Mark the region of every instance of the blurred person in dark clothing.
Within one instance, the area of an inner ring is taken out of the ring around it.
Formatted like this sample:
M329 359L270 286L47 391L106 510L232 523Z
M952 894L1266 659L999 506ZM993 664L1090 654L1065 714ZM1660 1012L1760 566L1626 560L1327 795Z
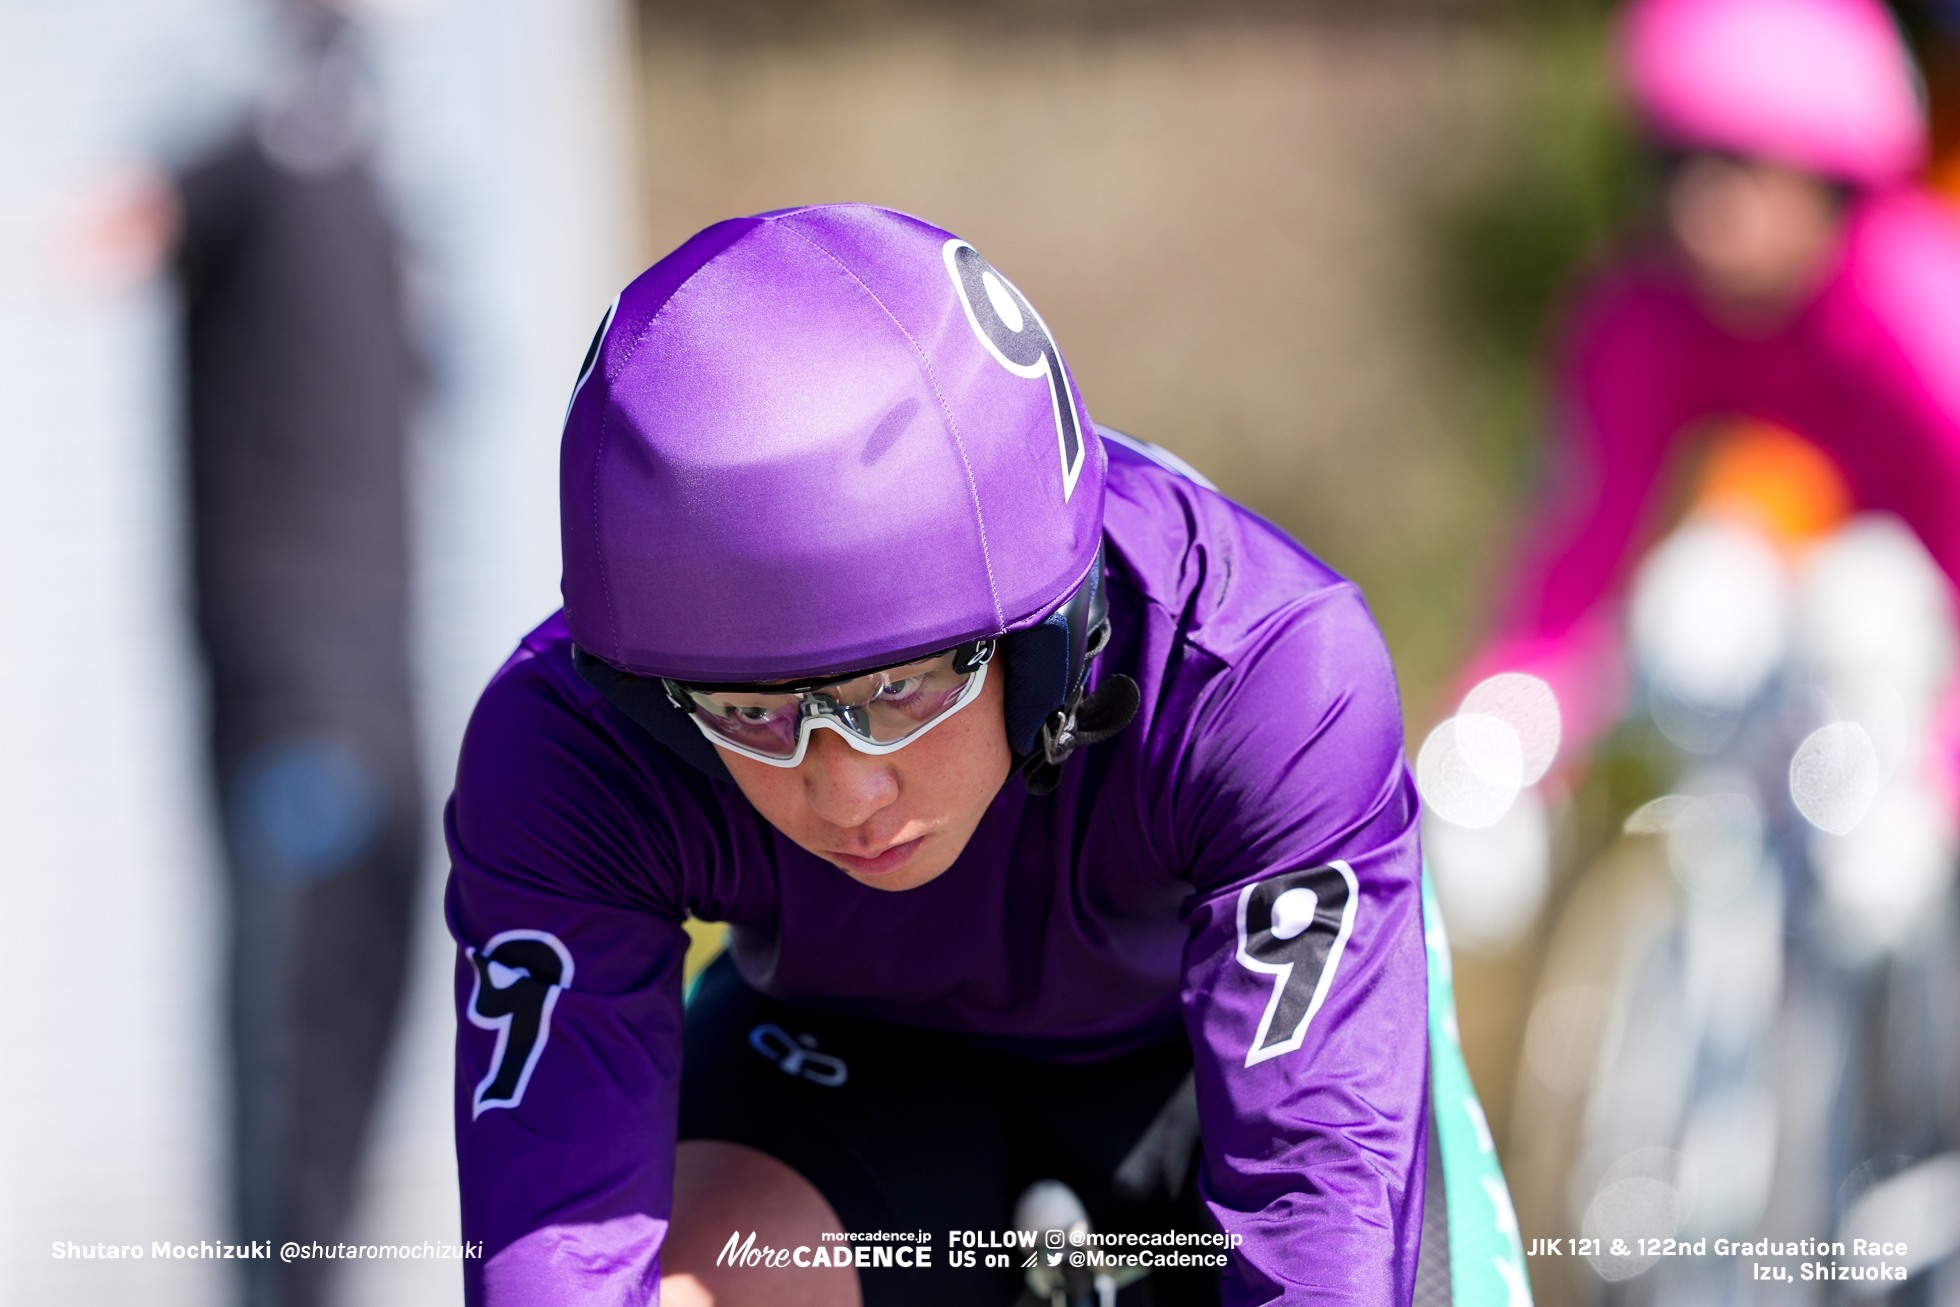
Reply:
M329 1242L346 1235L353 1187L402 990L422 831L408 637L408 517L404 439L419 372L405 323L397 245L366 165L369 131L351 31L339 16L310 4L287 9L299 59L282 95L245 131L179 177L196 613L209 679L211 761L222 807L227 857L233 1195L242 1240ZM246 1301L256 1307L321 1301L326 1261L248 1261Z

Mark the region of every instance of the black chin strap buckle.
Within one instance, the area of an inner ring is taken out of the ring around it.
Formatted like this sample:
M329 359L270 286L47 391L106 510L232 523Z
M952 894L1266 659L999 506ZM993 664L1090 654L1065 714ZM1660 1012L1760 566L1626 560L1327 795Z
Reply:
M1103 681L1094 691L1050 715L1039 732L1036 748L1021 765L1020 772L1029 793L1038 796L1052 792L1059 784L1066 761L1076 749L1107 741L1128 726L1140 708L1140 691L1133 678L1117 672Z

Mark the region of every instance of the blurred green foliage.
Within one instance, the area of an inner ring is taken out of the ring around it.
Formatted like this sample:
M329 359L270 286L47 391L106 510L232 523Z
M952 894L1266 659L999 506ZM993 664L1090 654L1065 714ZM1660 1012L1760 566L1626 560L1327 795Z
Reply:
M1645 159L1622 113L1610 77L1607 55L1608 9L1600 4L1569 3L1523 6L1492 20L1505 32L1514 68L1487 161L1433 215L1431 276L1441 323L1464 368L1464 415L1454 424L1502 501L1521 494L1536 440L1539 367L1562 292L1579 269L1619 234L1638 223L1647 190Z
M969 31L1020 34L1036 31L1110 32L1155 25L1201 26L1232 22L1341 21L1476 21L1517 8L1518 0L719 0L711 5L689 0L634 0L634 8L643 25L748 41L799 41L846 38L877 30L922 23L944 23Z

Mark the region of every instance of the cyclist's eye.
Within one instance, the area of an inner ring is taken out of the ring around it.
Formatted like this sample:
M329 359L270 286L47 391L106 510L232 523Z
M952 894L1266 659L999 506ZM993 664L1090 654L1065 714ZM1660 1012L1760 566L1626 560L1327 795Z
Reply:
M788 716L794 717L793 703L786 711L785 705L773 703L727 703L698 699L696 703L725 728L746 728L769 727Z
M882 693L881 697L896 700L901 700L917 694L922 691L930 678L929 674L921 674L890 683Z

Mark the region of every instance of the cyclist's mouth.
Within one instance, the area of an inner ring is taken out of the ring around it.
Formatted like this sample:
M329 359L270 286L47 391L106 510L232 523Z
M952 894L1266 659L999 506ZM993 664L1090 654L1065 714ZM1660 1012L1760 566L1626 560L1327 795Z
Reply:
M897 869L906 863L918 849L926 837L922 835L900 844L895 845L874 856L869 857L840 852L830 852L827 857L854 874L875 875L888 873Z

